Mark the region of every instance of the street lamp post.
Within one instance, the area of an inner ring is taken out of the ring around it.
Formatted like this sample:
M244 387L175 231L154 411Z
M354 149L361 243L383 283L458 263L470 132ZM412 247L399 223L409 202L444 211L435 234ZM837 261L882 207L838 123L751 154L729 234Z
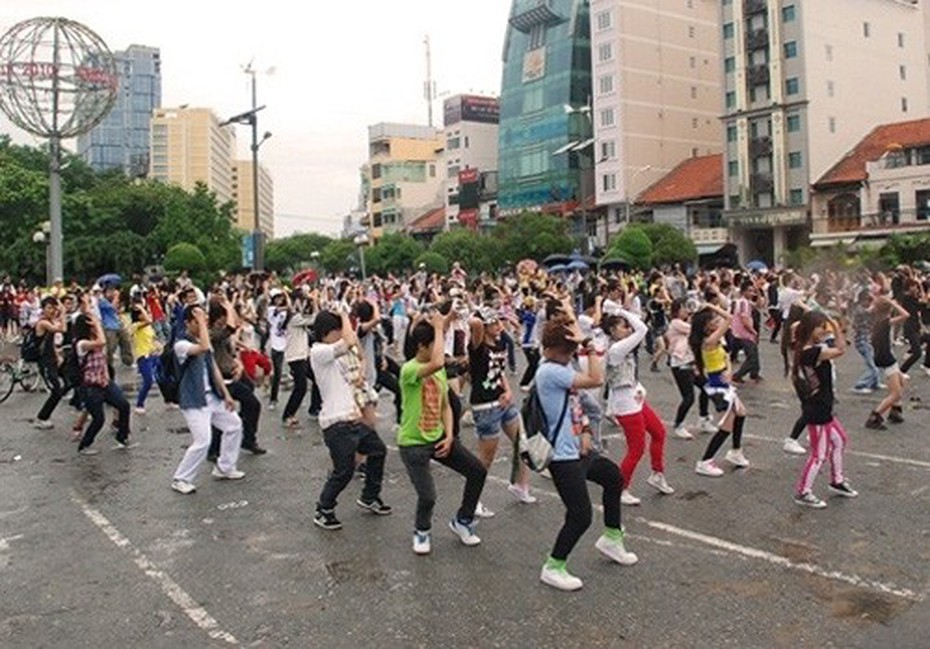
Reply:
M360 263L360 267L363 283L366 279L365 256L364 250L369 241L367 234L361 233L356 235L353 240L359 251Z
M625 224L629 226L631 214L631 206L635 199L636 198L631 198L630 191L637 177L642 173L651 170L651 165L648 164L635 171L630 180L630 186L627 190L627 197L625 209Z
M43 245L45 264L46 286L52 286L55 280L60 278L55 274L56 270L53 268L50 242L53 240L50 236L52 227L51 221L44 221L41 225L39 230L34 233L32 239L34 243Z

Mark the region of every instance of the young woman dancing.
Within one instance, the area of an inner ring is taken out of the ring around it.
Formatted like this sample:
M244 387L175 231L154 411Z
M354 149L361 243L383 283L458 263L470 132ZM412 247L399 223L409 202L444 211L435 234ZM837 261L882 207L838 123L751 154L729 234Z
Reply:
M691 330L690 319L691 315L686 298L678 298L671 303L671 319L666 336L672 374L681 396L674 423L673 434L680 439L692 439L692 435L685 426L684 422L694 402L694 387L698 387L700 422L697 430L706 433L716 433L718 429L709 416L709 398L703 389L704 381L695 369L695 358L688 341Z

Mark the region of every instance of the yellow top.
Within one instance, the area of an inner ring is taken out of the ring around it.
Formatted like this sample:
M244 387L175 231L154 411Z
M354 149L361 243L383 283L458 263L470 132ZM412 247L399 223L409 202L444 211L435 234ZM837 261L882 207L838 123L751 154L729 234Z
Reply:
M150 323L145 323L137 322L132 324L132 344L134 357L137 359L149 356L158 352L158 346L154 329Z
M715 373L725 371L727 364L727 354L723 345L719 345L710 350L702 349L702 360L705 373Z

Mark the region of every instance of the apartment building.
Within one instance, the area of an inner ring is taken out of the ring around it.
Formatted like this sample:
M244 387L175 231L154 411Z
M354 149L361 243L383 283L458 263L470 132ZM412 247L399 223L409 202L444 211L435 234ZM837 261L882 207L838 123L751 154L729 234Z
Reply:
M457 95L444 100L444 127L445 143L443 156L445 164L445 227L458 224L476 228L481 224L486 226L491 223L496 213L498 166L498 126L500 109L499 100L495 97L471 95Z
M721 29L723 44L725 150L724 154L725 220L744 261L757 258L777 264L786 250L808 244L810 186L877 125L925 115L929 107L926 23L924 5L910 0L722 0Z
M253 165L251 159L240 159L233 162L232 177L232 199L236 204L236 224L238 228L248 232L256 229L253 186L254 187ZM274 185L271 175L263 165L259 164L258 174L259 200L259 216L258 227L267 238L274 238Z

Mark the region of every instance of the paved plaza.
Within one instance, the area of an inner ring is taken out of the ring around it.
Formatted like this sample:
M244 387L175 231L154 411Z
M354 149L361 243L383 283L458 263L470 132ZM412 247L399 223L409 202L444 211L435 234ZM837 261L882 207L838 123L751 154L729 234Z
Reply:
M389 453L383 495L394 515L379 518L356 507L359 481L345 491L337 510L345 528L326 533L311 524L315 501L330 462L317 425L306 420L300 434L281 429L279 412L264 412L260 440L270 453L259 458L243 453L244 481L216 482L204 468L196 495L182 496L169 490L170 477L189 440L180 414L151 397L148 416L132 418L137 449L114 451L109 436L98 438L99 456L79 457L68 437L71 414L63 403L54 417L55 431L35 431L28 421L39 408L39 397L18 392L0 407L0 647L195 647L239 645L271 647L930 647L930 453L927 434L930 380L915 368L907 404L904 424L876 433L861 426L879 395L855 396L848 391L861 365L854 351L839 361L838 415L851 435L846 471L860 498L828 498L826 467L814 489L830 506L820 511L797 507L791 496L803 459L784 454L780 446L800 409L780 371L776 347L763 343L763 384L740 390L750 410L744 447L752 466L715 479L695 475L693 467L709 438L668 439L666 475L677 493L662 497L645 484L649 460L641 462L632 490L644 503L622 509L630 548L641 560L632 568L610 564L594 549L600 515L568 560L572 572L584 580L583 590L566 594L541 585L537 576L561 523L563 509L550 481L532 477L539 504L519 505L506 490L510 466L507 445L489 477L482 500L498 515L479 524L480 546L466 548L445 527L460 498L462 479L434 465L438 494L431 556L418 557L410 550L415 496L396 451ZM655 408L668 422L678 401L668 370L642 376ZM393 405L382 397L381 436L392 446ZM625 447L617 429L608 425L609 457L617 459ZM463 427L464 440L473 447L473 428Z

